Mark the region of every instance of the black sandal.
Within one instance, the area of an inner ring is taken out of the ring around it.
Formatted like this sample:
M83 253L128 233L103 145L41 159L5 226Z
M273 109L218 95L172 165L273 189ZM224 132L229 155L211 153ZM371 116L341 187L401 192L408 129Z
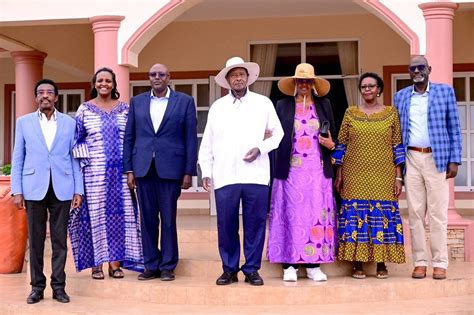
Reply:
M96 268L92 268L92 275L91 273L92 279L97 280L103 280L105 277L103 272L101 268L100 268L94 267Z
M120 267L116 269L108 268L109 277L116 278L114 279L119 279L124 278L124 274L122 269Z

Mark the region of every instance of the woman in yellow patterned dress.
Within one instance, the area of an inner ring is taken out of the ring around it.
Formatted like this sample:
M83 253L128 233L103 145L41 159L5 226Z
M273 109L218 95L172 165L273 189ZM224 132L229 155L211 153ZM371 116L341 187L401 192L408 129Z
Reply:
M397 201L402 189L402 176L401 165L406 161L401 141L399 118L396 109L392 106L385 106L379 103L378 98L383 90L383 81L376 73L364 73L359 79L359 88L364 102L358 106L350 106L346 111L338 137L339 143L333 156L337 168L336 189L341 195L342 201L338 219L338 236L339 240L338 259L353 262L353 277L360 279L365 278L362 262L377 262L376 276L381 279L389 277L385 262L405 263L402 224Z

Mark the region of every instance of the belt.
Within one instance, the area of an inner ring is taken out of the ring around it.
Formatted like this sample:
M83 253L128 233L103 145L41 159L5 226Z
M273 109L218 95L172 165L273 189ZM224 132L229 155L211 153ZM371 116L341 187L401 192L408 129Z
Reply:
M427 153L431 153L432 151L431 147L424 148L408 146L408 150L419 151L417 152Z

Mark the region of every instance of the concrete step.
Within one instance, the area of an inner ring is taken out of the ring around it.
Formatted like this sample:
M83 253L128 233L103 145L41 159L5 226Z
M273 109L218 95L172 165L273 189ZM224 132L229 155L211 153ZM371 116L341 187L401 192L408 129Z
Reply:
M160 312L167 310L172 313L198 310L197 306L202 306L201 311L206 310L223 311L222 306L227 310L236 310L250 306L266 309L288 310L292 307L297 307L299 312L301 306L313 306L318 308L333 305L333 310L340 310L341 305L364 301L366 307L372 303L385 302L395 307L401 303L415 307L422 305L424 300L435 301L445 298L461 298L452 300L460 302L464 310L473 310L474 283L472 275L466 276L452 271L448 280L441 281L430 279L416 280L406 277L394 277L384 280L373 278L358 280L345 277L336 277L327 282L317 283L307 279L302 279L295 283L284 283L278 278L267 278L264 287L253 287L243 282L241 276L238 283L227 286L216 286L212 281L183 277L171 282L163 282L159 280L138 281L127 272L126 278L120 280L114 279L106 279L102 281L92 280L87 276L68 277L67 291L73 300L68 306L51 300L51 291L47 288L44 300L36 306L27 306L25 300L29 290L24 278L25 274L0 276L0 314L9 314L32 313L37 309L36 315L59 309L59 314L90 314L97 314L113 309L121 313L137 313L151 308L153 303ZM456 265L455 270L466 269ZM412 312L406 311L400 313L410 314ZM453 307L448 313L457 310ZM472 265L463 267L472 269ZM426 308L433 305L424 304ZM391 310L401 310L397 307ZM370 307L364 310L370 312Z
M330 314L472 314L474 295L466 293L458 296L448 296L423 298L416 295L407 293L412 298L401 300L386 299L382 294L376 295L377 301L366 300L371 292L364 293L364 298L360 298L360 292L342 290L336 291L342 287L329 287L324 291L306 293L317 293L331 296L332 303L318 303L317 308L312 304L301 304L302 299L294 293L303 293L289 288L283 301L289 304L281 305L264 305L256 298L253 304L242 305L216 304L182 304L160 303L138 299L129 291L115 291L113 297L100 293L94 296L77 295L68 290L71 296L71 303L63 304L51 299L51 293L48 289L45 293L45 299L36 305L29 305L25 302L28 291L24 283L24 273L16 275L0 275L0 314L9 315L51 315L121 314L226 314L230 315L245 314L311 314L317 313ZM228 295L241 293L233 288L222 288L223 292L228 291L226 295L216 295L210 300L214 303L218 299ZM338 296L343 295L355 294L350 302L345 303L339 300ZM247 288L251 292L262 292L261 288ZM247 295L238 295L233 299L247 299ZM178 302L184 296L179 294L174 301ZM321 296L312 296L312 300L320 300ZM111 286L110 282L105 279L106 286ZM123 287L115 287L116 290ZM169 293L179 293L175 291Z

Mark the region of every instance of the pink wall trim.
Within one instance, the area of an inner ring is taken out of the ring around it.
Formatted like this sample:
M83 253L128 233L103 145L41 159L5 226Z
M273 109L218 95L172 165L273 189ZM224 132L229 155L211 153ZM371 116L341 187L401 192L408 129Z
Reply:
M164 16L172 11L181 4L184 3L184 0L171 0L164 6L159 10L144 23L137 29L127 41L124 45L122 49L122 60L121 64L125 65L129 63L129 51L132 50L142 36L149 31L152 26Z
M99 16L94 16L88 19L92 23L93 31L104 31L117 30L120 26L120 22L125 18L124 16L103 15Z
M437 1L439 2L431 2L423 3L419 4L419 6L423 11L425 17L431 15L435 15L437 16L441 14L451 18L451 20L454 16L453 12L457 9L459 5L457 3L445 1L446 2ZM451 9L447 11L446 10L446 9ZM451 12L453 13L448 13Z
M378 12L385 21L390 23L396 29L400 31L405 39L410 45L410 55L416 55L420 54L420 48L419 39L415 32L407 25L393 12L387 7L383 4L376 0L366 0L365 3Z

